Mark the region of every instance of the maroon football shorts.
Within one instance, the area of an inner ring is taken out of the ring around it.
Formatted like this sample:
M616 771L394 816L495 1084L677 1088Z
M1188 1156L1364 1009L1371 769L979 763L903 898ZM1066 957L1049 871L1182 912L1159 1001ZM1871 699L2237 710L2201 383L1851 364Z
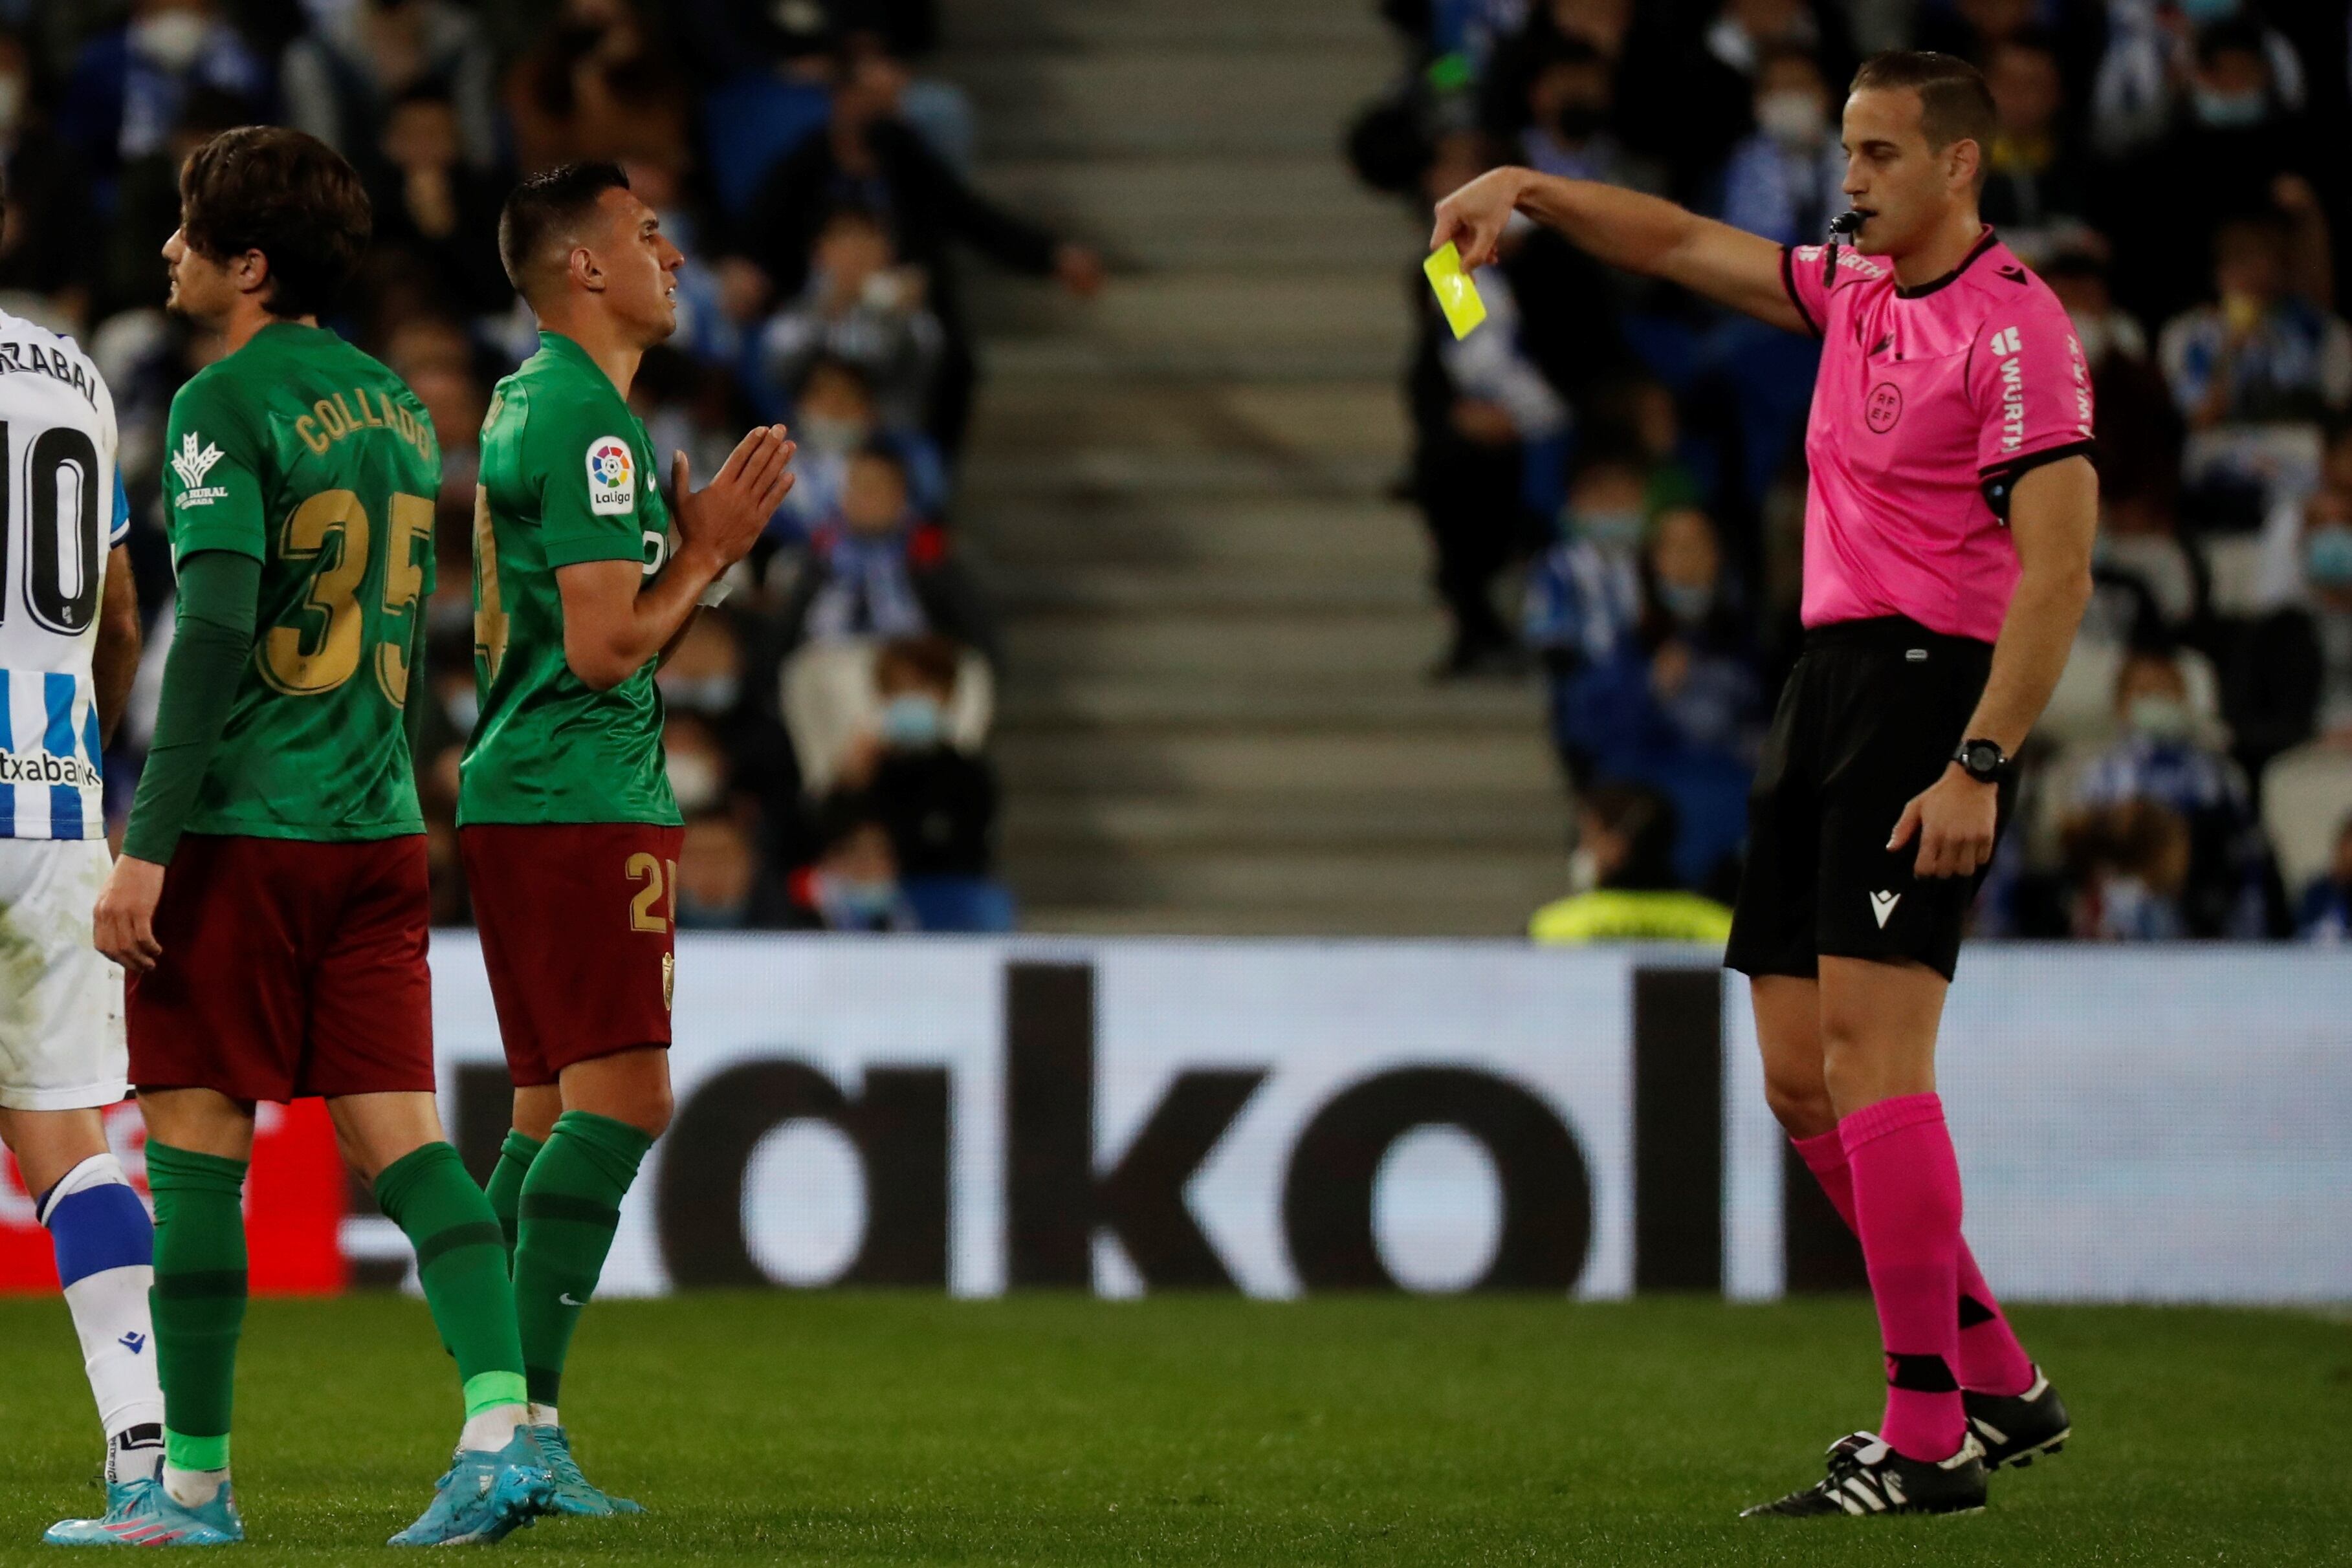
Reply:
M129 977L126 1015L131 1080L142 1089L207 1087L243 1102L387 1092L432 1092L435 1084L428 946L429 901L426 840L419 834L352 843L193 834L184 835L168 869L153 923L162 955L152 971Z
M474 824L459 829L460 849L512 1082L519 1088L553 1084L569 1065L631 1049L670 1044L677 865L684 839L682 828L633 823Z

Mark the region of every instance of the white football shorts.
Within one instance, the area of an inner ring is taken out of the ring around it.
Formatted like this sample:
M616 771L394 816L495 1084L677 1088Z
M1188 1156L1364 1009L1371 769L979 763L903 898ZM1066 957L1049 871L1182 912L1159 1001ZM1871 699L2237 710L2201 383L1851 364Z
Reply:
M94 947L93 908L112 863L105 841L0 840L0 1108L32 1111L100 1107L118 1103L128 1093L123 971Z

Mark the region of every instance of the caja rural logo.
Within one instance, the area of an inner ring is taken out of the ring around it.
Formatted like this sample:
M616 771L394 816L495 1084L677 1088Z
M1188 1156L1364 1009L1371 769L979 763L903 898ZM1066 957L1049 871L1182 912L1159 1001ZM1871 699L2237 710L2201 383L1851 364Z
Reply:
M626 513L634 507L634 479L632 454L627 444L617 436L605 436L593 442L587 451L586 463L592 512L601 515Z

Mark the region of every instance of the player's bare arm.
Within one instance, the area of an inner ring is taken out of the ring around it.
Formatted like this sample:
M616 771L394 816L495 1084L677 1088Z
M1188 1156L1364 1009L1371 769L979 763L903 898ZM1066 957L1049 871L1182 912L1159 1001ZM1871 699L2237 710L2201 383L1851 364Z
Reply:
M1968 727L1966 737L1990 739L2011 756L2022 746L2061 678L2092 591L2091 563L2097 520L2097 478L2088 458L2074 456L2035 468L2018 479L2009 519L2021 568L2018 583L1997 640L1986 688ZM1997 788L1975 779L1954 762L1935 785L1909 802L1888 843L1892 850L1918 836L1917 876L1969 876L1991 857L1997 822Z
M691 489L688 458L679 452L673 472L680 548L666 570L648 582L635 561L592 561L565 566L555 573L563 605L566 664L583 683L599 691L616 686L661 653L690 620L706 589L749 552L794 481L789 464L794 448L782 425L757 428L746 435L709 486L698 492Z
M97 643L93 653L94 696L100 717L102 743L110 744L127 703L141 658L142 643L136 591L127 547L117 545L110 552L101 591Z
M1454 243L1466 268L1494 262L1501 238L1513 214L1518 212L1559 232L1593 257L1621 269L1663 278L1790 332L1808 330L1781 281L1781 247L1767 239L1699 215L1663 199L1610 185L1540 174L1526 168L1509 167L1491 171L1445 198L1436 208L1431 247Z

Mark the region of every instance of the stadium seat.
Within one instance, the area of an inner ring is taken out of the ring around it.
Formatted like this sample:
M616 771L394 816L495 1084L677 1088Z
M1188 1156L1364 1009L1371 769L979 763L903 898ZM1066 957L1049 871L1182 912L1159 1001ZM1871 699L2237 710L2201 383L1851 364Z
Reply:
M2327 869L2336 832L2352 811L2352 751L2315 743L2283 754L2270 763L2263 778L2263 817L2286 887L2295 890Z

